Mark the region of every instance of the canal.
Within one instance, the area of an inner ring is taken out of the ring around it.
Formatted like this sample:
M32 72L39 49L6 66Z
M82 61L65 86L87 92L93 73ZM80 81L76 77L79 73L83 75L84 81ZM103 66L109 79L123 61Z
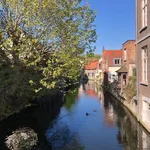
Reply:
M31 149L40 150L150 150L150 134L139 125L134 117L130 113L127 109L123 107L120 103L107 92L103 92L100 86L95 85L94 82L87 82L89 83L83 84L72 93L68 93L65 97L65 101L63 103L61 95L58 95L54 97L50 96L45 97L43 101L37 106L31 107L24 110L20 113L12 116L0 122L0 150L7 150L7 147L5 145L5 140L7 136L11 135L13 131L20 128L27 127L33 129L37 133L38 137L38 141L37 146Z

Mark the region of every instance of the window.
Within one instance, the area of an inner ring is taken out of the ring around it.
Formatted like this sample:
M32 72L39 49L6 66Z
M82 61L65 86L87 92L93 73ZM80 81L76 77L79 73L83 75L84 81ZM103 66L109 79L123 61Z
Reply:
M114 65L120 65L121 63L121 59L119 58L115 58L114 61Z
M147 0L142 0L142 28L146 27L147 25Z
M148 70L147 72L148 64L148 51L147 46L146 46L142 48L142 81L147 82L148 80L147 81L147 76Z
M123 85L126 85L126 73L123 73Z
M101 69L101 64L99 64L99 69Z
M94 73L92 73L92 77L94 77Z
M126 61L127 57L126 55L127 53L125 48L124 53L124 61Z

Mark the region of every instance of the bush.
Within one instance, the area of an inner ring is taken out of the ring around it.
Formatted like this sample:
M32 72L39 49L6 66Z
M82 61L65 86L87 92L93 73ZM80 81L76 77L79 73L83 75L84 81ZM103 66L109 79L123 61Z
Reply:
M37 134L30 128L24 128L26 127L19 129L13 132L11 135L6 138L6 142L5 143L7 147L11 150L28 150L33 148L33 146L37 145L38 139Z
M127 100L130 101L135 95L136 97L136 77L134 76L130 77L129 76L129 80L127 86L125 88L125 95Z

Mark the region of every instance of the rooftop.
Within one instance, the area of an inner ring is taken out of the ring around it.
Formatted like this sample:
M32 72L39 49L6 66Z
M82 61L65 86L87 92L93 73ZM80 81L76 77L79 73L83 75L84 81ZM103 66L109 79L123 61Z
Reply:
M109 66L113 66L114 64L113 59L116 58L122 59L122 49L120 50L104 50L102 56L104 62L107 61L108 65Z
M115 72L122 73L127 73L128 71L126 67L126 66L123 65L120 69Z
M134 42L136 41L134 40L127 40L127 41L122 44L122 45L126 44L126 43L131 41Z
M84 69L87 70L93 70L97 69L97 67L99 60L97 61L92 61L86 65L85 65Z

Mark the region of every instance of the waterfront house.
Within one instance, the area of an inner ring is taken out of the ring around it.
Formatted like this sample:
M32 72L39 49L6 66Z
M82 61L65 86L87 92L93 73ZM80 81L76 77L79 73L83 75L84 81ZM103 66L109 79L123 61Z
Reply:
M109 83L110 82L113 82L114 80L118 80L118 76L116 71L120 69L121 68L122 54L122 50L105 50L103 47L102 56L102 65L103 79L106 84L107 84L107 79Z
M89 80L96 80L94 79L98 78L99 72L100 74L101 66L100 61L98 60L92 60L94 61L90 61L87 65L86 64L84 68L85 74Z
M150 1L148 0L136 0L136 55L137 75L137 86L138 106L138 118L141 123L150 131L150 88Z
M118 79L121 86L121 88L122 90L124 86L127 85L129 78L129 77L134 76L135 76L136 69L135 52L135 40L127 40L124 44L123 42L122 49L123 53L121 54L123 55L122 58L122 65L120 69L118 70L117 71L118 75Z
M98 62L97 69L95 76L95 81L99 81L101 84L102 78L102 58L100 58Z

